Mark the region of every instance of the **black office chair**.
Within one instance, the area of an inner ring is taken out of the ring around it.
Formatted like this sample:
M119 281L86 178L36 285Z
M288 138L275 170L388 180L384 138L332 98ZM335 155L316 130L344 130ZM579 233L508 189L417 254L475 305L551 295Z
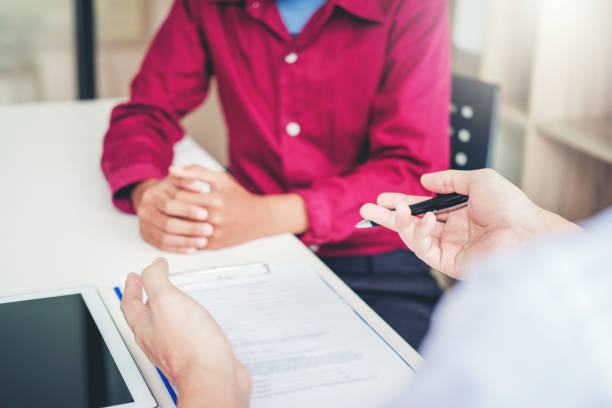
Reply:
M451 144L451 169L472 170L491 166L500 90L498 86L458 76L453 75L452 81L451 126L450 130Z

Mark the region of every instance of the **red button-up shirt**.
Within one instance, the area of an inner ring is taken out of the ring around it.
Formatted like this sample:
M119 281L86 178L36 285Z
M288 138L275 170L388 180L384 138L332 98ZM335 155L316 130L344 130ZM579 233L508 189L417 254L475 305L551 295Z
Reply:
M403 247L396 234L381 228L357 230L353 227L360 219L358 209L363 203L374 201L380 192L397 191L413 194L426 194L418 180L421 174L449 167L450 56L446 0L330 0L312 16L300 34L292 38L283 24L274 0L176 0L167 18L152 43L141 68L132 83L130 101L115 107L104 143L102 166L111 188L115 205L122 211L133 211L125 187L147 178L164 178L173 157L173 146L184 134L178 120L205 100L210 78L215 75L228 131L231 173L246 189L258 194L299 193L305 201L311 227L301 238L307 244L319 245L321 256L372 254Z

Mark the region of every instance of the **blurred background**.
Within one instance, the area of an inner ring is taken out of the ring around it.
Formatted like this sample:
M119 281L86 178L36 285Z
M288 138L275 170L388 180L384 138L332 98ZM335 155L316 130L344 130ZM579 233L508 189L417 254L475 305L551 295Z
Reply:
M500 86L501 90L492 162L493 167L523 189L536 203L573 220L583 219L612 204L612 23L612 0L449 0L453 73ZM0 104L73 100L79 97L76 50L78 0L22 0L0 3ZM97 98L126 98L131 78L137 70L149 42L168 11L173 0L94 0L95 88ZM184 120L188 133L223 164L227 163L225 130L214 85L206 103Z

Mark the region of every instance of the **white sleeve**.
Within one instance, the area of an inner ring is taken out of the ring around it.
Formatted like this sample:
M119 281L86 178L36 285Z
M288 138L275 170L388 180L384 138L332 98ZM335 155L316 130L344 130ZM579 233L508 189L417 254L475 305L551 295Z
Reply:
M594 265L611 265L612 247L595 249L583 235L536 245L505 256L486 261L474 268L467 281L461 283L444 298L433 317L431 330L425 341L423 351L425 362L406 392L405 398L392 406L405 407L461 407L600 406L612 404L612 348L607 346L612 338L612 302L607 300L612 289L612 273Z

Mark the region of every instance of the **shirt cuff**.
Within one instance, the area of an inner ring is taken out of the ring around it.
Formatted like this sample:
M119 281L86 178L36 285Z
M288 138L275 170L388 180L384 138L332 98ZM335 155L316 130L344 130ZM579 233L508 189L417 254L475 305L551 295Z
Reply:
M167 174L167 170L164 171L149 163L140 163L120 168L106 174L112 193L112 200L116 208L123 212L130 213L135 213L129 194L126 194L125 188L133 184L149 179L163 179Z
M309 220L309 228L301 237L302 241L307 244L314 244L319 245L328 243L332 225L332 215L331 206L327 195L320 191L312 189L293 190L292 192L300 195L305 202L307 212Z

